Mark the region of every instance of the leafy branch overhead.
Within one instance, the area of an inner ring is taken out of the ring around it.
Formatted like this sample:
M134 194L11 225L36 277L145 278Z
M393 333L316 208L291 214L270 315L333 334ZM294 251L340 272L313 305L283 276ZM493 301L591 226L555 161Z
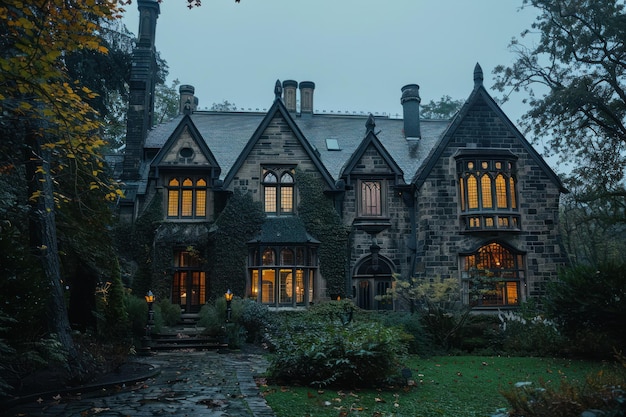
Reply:
M606 184L608 189L624 179L626 162L626 20L623 1L611 0L599 2L595 0L523 0L523 6L534 6L540 12L531 29L522 33L522 38L529 38L530 47L515 38L509 47L518 57L511 66L499 66L495 69L497 89L506 93L506 97L515 92L524 91L529 97L525 100L531 107L522 120L523 124L538 137L544 138L547 153L557 154L575 167L574 173L584 178L595 178L596 184Z

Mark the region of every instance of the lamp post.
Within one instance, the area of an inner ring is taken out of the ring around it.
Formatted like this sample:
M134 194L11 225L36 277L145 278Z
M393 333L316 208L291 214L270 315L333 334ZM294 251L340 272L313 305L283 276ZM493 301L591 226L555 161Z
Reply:
M148 305L148 320L146 326L146 334L144 338L143 354L149 355L151 350L151 325L152 327L154 317L153 304L155 300L155 296L150 289L144 297Z
M231 302L233 298L233 294L229 288L225 294L226 306L226 311L227 315L226 320L227 323L230 322L232 309L231 306Z

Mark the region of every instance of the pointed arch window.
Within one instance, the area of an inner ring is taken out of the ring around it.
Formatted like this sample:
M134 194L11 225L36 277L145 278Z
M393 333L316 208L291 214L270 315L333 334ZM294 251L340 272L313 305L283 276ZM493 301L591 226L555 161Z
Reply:
M461 271L465 302L473 307L481 307L485 308L496 307L517 306L525 298L523 293L525 274L524 253L508 248L497 242L493 242L478 248L475 252L461 255Z
M207 182L205 178L183 177L174 177L169 179L167 186L167 218L191 219L196 218L206 218L207 212Z
M459 152L455 157L457 164L458 186L462 230L466 232L498 229L516 231L520 229L520 217L517 202L517 184L515 172L515 166L516 156L507 151L492 149L486 150L474 149L470 150L466 149Z
M294 170L291 168L263 168L262 182L264 209L267 214L282 215L294 213L295 203L295 183Z

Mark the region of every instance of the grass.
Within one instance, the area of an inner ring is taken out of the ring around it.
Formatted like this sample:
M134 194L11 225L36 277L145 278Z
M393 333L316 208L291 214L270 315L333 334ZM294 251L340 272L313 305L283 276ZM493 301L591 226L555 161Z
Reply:
M415 386L390 388L383 390L353 390L319 389L307 387L262 385L261 390L277 417L419 417L442 416L467 417L474 416L486 417L492 415L499 409L506 409L508 404L499 391L512 388L518 382L537 382L541 380L548 384L559 384L563 379L571 382L584 381L586 375L604 368L603 363L560 359L517 357L445 356L426 359L410 357L405 364L412 372L411 380L415 382Z

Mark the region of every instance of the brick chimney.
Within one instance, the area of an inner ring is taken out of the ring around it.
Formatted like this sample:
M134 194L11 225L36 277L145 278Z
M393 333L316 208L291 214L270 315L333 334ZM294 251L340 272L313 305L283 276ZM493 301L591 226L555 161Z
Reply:
M401 102L403 109L404 131L405 138L410 139L417 139L421 138L420 125L420 117L419 108L421 101L419 94L419 86L416 84L408 84L401 88L402 93Z
M297 88L298 84L296 80L286 80L282 82L283 92L283 101L286 107L289 112L295 113L297 108L296 93Z
M127 120L126 146L123 167L123 179L130 180L139 178L139 168L143 158L143 149L148 130L151 128L153 122L154 102L154 94L157 68L155 42L156 22L161 9L157 0L138 0L139 20L139 38L136 46L133 51L129 88L129 104Z
M301 114L313 114L313 97L315 86L314 82L308 81L303 81L299 83L300 95L300 110Z
M198 103L198 99L194 96L195 90L194 86L190 85L179 85L180 100L179 109L179 114L190 114L196 111Z

